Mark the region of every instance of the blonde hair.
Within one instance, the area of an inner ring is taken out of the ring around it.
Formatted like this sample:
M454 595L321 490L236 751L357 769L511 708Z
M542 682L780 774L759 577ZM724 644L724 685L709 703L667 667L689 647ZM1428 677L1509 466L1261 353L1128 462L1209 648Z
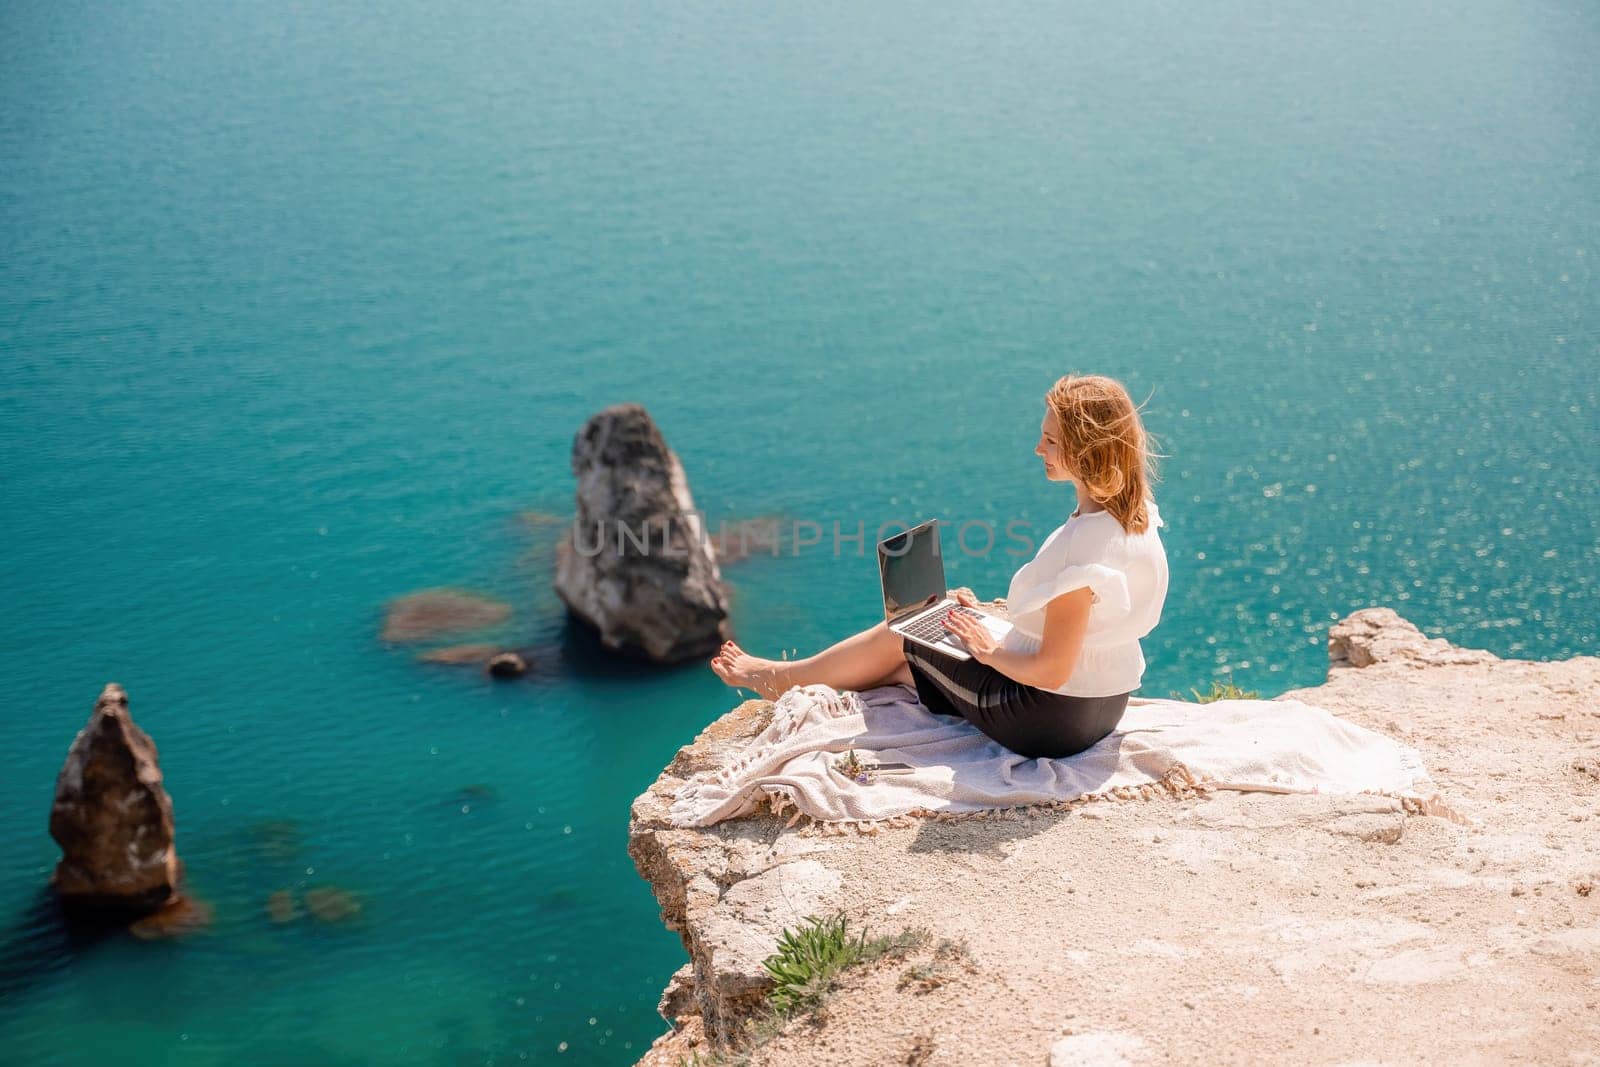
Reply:
M1055 416L1060 432L1062 461L1077 477L1091 497L1107 509L1129 534L1145 533L1149 524L1150 483L1155 480L1154 461L1157 455L1135 405L1124 385L1106 376L1069 374L1058 379L1046 394L1046 402Z

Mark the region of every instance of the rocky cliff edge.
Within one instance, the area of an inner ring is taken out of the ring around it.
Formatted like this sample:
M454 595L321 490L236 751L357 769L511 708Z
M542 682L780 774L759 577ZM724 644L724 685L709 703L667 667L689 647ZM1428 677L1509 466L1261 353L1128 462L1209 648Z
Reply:
M1327 682L1287 693L1419 748L1443 798L1470 822L1408 812L1390 799L1216 792L1202 797L1094 801L1049 810L1017 809L957 818L919 818L869 834L829 834L762 812L702 829L673 829L665 816L677 788L694 773L720 766L768 721L770 702L749 700L710 724L633 804L629 851L690 958L665 989L660 1010L672 1026L639 1062L672 1066L726 1049L770 988L763 964L782 929L839 909L874 935L919 926L946 944L964 944L959 966L889 960L848 970L822 1016L799 1019L748 1055L750 1064L1131 1064L1177 1060L1402 1063L1424 1061L1600 1063L1600 699L1600 657L1547 662L1508 660L1427 637L1390 609L1367 609L1332 627Z

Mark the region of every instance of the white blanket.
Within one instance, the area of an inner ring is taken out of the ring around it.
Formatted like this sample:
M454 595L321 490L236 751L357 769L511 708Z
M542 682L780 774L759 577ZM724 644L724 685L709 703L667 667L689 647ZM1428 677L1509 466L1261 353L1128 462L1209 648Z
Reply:
M881 820L1039 805L1059 806L1088 798L1148 796L1159 790L1177 793L1220 789L1298 793L1377 793L1403 799L1411 809L1460 818L1438 803L1418 752L1388 737L1339 718L1318 707L1294 700L1226 700L1205 704L1166 700L1132 700L1117 730L1087 751L1061 759L1025 758L992 741L967 722L929 712L911 687L897 684L856 692L816 684L793 687L775 702L771 722L729 765L697 776L680 788L670 812L677 826L705 826L767 806L777 813L793 805L794 817L873 828ZM874 775L864 784L846 776L835 764L851 748L863 759L912 763L914 774Z

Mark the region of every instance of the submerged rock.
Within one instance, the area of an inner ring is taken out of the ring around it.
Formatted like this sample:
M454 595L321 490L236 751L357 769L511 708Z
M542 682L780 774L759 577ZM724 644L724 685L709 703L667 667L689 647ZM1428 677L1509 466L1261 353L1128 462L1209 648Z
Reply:
M189 895L184 895L175 898L162 908L152 914L135 921L129 927L130 933L143 940L154 940L184 936L209 926L213 918L213 910L210 905Z
M535 655L530 650L510 649L494 644L467 644L430 650L419 654L416 659L423 662L454 666L479 666L492 677L499 679L510 679L520 677L530 672Z
M272 923L287 924L296 921L306 914L322 922L338 923L359 914L362 907L359 898L349 891L330 886L323 886L305 890L303 895L304 911L302 911L292 889L286 888L275 891L267 899L265 909Z
M476 783L457 789L445 802L463 814L467 814L479 808L486 808L498 804L502 798L494 787L483 783Z
M163 784L155 743L131 720L125 691L115 683L106 685L86 726L76 735L58 777L48 830L64 852L49 883L68 910L137 918L177 902L184 870L176 851L173 806Z
M306 890L304 894L304 902L311 915L321 921L331 923L341 922L360 913L361 904L358 898L348 891L334 887L325 886Z
M438 588L421 591L397 598L389 602L381 637L384 641L399 643L423 640L443 633L483 629L505 621L511 614L510 605L464 591L448 588Z
M292 860L298 855L302 847L302 836L298 825L293 819L272 819L255 823L248 828L248 835L255 850L261 858L276 861Z
M557 546L555 589L570 612L597 632L603 648L620 654L667 664L712 653L732 634L728 618L729 599L714 553L706 537L681 464L644 408L635 402L608 407L592 417L576 435L570 464L578 480L576 519Z
M475 666L485 664L502 652L502 646L494 644L464 644L428 650L417 655L418 661L438 664Z
M282 924L292 922L300 916L300 911L295 901L291 889L282 889L270 894L266 904L266 910L271 920L275 923Z

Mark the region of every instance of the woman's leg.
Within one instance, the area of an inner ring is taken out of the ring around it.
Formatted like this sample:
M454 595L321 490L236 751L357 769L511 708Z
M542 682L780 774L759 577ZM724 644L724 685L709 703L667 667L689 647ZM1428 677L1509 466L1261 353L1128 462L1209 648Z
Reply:
M881 680L897 671L904 661L904 638L889 629L886 621L881 621L868 629L847 637L815 655L794 661L777 661L751 656L730 640L710 663L713 669L728 685L752 688L768 699L775 699L794 685L825 684L839 690L859 690L886 683Z
M903 657L896 668L884 677L862 688L872 688L897 684L901 684L914 687L915 681L910 665Z

